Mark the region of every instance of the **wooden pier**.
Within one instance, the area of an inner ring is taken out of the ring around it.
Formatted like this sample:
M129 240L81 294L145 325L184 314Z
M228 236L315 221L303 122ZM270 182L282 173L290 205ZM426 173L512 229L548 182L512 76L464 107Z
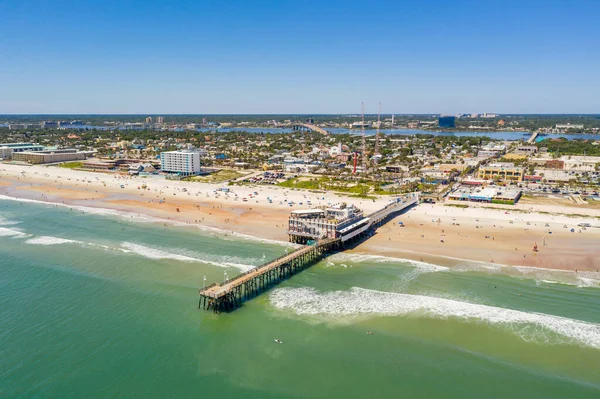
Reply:
M200 291L199 307L219 313L232 311L239 307L243 301L253 298L272 286L317 262L331 252L339 248L341 239L324 239L316 242L312 245L307 245L267 263L252 269L220 284L215 283Z
M310 245L306 245L294 251L239 275L222 283L214 283L199 291L200 296L199 307L217 313L233 311L239 307L246 300L253 298L279 282L309 267L334 251L343 249L349 245L372 235L375 229L405 210L417 204L420 197L415 193L398 198L364 218L351 225L336 231L335 237L317 239ZM306 242L312 242L308 238Z

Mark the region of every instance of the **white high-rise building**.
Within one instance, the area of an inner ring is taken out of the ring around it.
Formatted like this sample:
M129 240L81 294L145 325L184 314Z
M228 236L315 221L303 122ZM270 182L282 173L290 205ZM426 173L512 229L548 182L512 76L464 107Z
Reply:
M201 155L200 151L194 150L179 150L177 151L169 151L161 153L161 167L162 171L170 173L177 173L183 175L195 175L201 171L201 164L200 159Z

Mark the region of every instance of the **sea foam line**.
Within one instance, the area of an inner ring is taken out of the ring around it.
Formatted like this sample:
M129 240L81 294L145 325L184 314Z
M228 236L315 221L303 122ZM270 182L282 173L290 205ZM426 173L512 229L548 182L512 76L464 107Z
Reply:
M118 251L126 253L133 253L139 256L155 260L166 259L171 259L186 262L196 262L208 264L219 267L232 267L246 271L256 266L240 263L248 260L232 256L222 256L206 254L170 252L166 250L123 241L119 247L113 247L106 245L48 236L40 236L26 240L24 244L51 246L49 245L77 244L85 247L98 248L111 251ZM18 231L0 228L0 236L4 235L9 236L24 237L28 235ZM256 263L260 262L260 259L252 259ZM183 249L178 252L186 252Z
M542 283L550 284L554 283L587 288L594 287L600 287L600 273L589 271L580 271L576 274L573 270L544 268L529 266L515 266L443 256L442 257L450 259L463 261L464 263L451 267L446 267L424 262L401 258L350 252L351 253L339 253L329 257L328 261L367 263L408 263L416 268L414 274L419 274L437 272L479 272L491 274L500 274L518 278L522 277L534 279L538 285ZM327 266L332 266L335 264L331 263Z
M220 267L234 267L244 271L249 270L255 266L250 265L225 261L221 262L204 258L202 256L206 257L206 254L185 254L169 252L162 249L156 248L128 242L121 243L121 248L126 252L131 252L144 257L155 260L164 259L172 259L187 262L193 262L206 263ZM195 257L190 255L200 256L202 257Z
M369 254L347 252L349 253L337 253L329 257L328 260L334 262L378 263L406 263L425 272L433 272L450 270L450 268L425 262L401 258L390 257L386 256Z
M118 217L136 223L157 223L168 224L171 226L180 226L196 228L201 231L223 235L218 238L227 239L231 236L231 240L238 238L250 241L296 248L300 246L289 242L263 238L210 226L194 223L189 223L155 217L144 214L121 211L108 208L84 206L37 200L0 195L0 200L4 200L16 202L29 203L44 205L52 207L60 207L67 208L95 215Z
M299 315L318 315L341 316L361 315L404 316L411 315L444 319L450 317L467 320L473 320L491 325L499 325L507 327L524 339L546 342L552 339L546 333L551 332L567 338L568 343L576 342L582 345L600 349L600 325L553 315L527 312L428 296L413 295L378 291L354 287L347 291L336 291L320 293L311 288L282 288L274 290L270 295L272 305L281 310L290 310Z
M0 227L0 237L24 237L28 235L26 234L21 231L14 229L7 228L3 227Z
M82 242L74 240L60 238L56 237L48 236L41 236L37 237L31 238L25 241L26 244L37 245L56 245L74 243L79 244L83 244Z

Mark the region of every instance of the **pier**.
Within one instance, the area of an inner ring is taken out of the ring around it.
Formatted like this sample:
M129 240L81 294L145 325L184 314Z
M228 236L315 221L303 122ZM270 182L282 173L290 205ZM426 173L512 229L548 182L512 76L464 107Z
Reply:
M220 284L215 283L200 291L199 307L218 313L225 311L231 311L240 306L243 301L253 298L270 287L306 268L322 259L327 254L340 247L340 239L325 239L305 246L233 278Z
M382 208L365 217L353 208L340 207L318 210L294 211L290 217L288 234L291 242L307 244L294 251L252 269L222 283L214 283L200 290L199 308L219 313L232 311L240 307L243 302L256 296L284 280L316 263L334 251L343 250L352 243L368 237L373 234L374 230L401 212L418 203L420 197L416 192L395 199ZM327 219L337 214L342 220Z

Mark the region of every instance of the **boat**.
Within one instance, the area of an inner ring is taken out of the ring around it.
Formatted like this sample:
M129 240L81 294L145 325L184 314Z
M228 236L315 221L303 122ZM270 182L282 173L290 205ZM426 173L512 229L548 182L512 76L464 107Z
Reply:
M284 342L278 339L274 339L274 342L280 344L281 344L283 343Z

